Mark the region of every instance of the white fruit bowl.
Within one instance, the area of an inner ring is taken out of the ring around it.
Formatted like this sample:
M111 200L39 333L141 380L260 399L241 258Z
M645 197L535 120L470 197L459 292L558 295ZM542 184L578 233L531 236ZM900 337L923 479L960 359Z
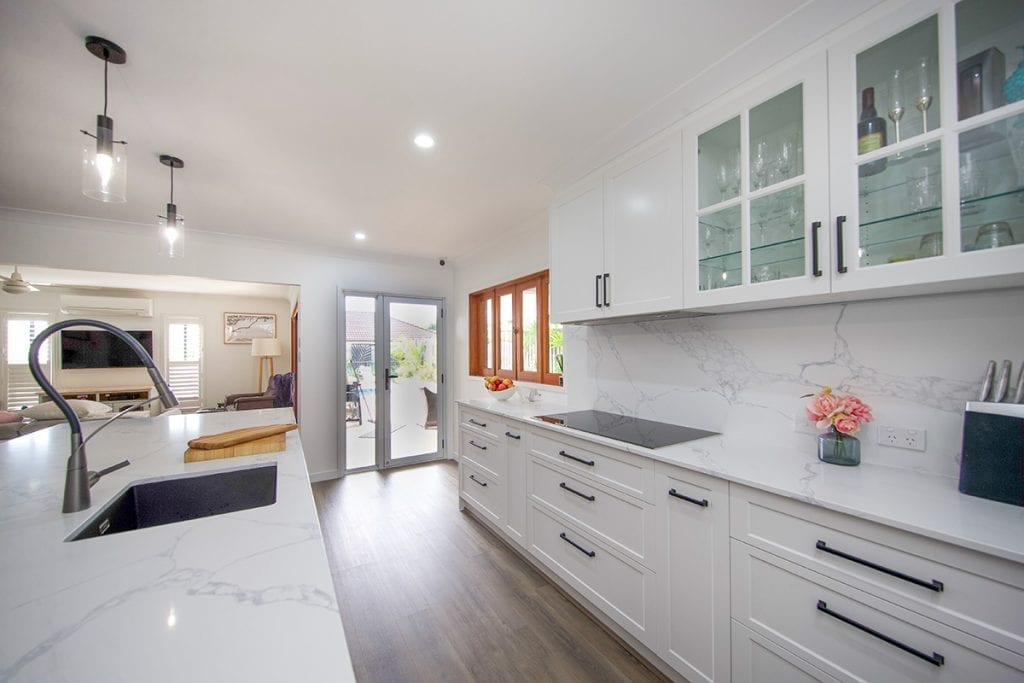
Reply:
M499 391L489 391L490 395L500 401L505 401L512 397L516 393L517 387L513 386Z

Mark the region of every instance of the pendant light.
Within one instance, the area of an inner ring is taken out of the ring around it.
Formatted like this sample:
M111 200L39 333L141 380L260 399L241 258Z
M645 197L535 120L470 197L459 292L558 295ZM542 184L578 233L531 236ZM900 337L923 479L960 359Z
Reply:
M183 168L184 164L182 160L176 157L164 154L159 157L160 162L170 168L170 200L166 205L166 215L157 217L161 219L158 225L158 235L160 247L160 253L170 258L182 257L184 253L184 240L185 234L183 217L177 213L177 208L174 202L174 170Z
M126 63L126 53L121 47L106 39L90 35L85 41L86 50L104 62L104 102L103 113L97 116L96 135L82 129L83 134L95 139L95 145L88 143L83 147L82 166L82 191L85 196L104 202L126 202L126 167L127 161L124 147L127 143L122 140L113 140L113 119L107 116L108 86L108 67L111 62L118 65Z

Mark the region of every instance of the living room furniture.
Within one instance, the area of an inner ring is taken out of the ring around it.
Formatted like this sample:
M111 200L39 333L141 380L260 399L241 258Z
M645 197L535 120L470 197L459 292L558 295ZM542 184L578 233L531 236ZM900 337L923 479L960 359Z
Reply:
M292 389L293 385L293 372L282 374L275 374L270 377L266 390L262 392L241 393L228 395L219 406L231 410L249 410L288 407L293 405Z
M269 372L268 377L272 377L274 373L273 359L278 356L282 355L282 348L279 340L275 338L257 338L252 340L251 355L259 358L258 382L257 387L263 386L263 370L265 362L269 362Z
M129 405L151 398L153 386L113 386L111 387L89 387L58 389L58 394L67 399L77 399L97 401L111 406L114 412L118 412ZM49 401L49 397L45 393L39 392L38 397L40 402ZM141 406L135 410L142 411L150 411L150 406Z

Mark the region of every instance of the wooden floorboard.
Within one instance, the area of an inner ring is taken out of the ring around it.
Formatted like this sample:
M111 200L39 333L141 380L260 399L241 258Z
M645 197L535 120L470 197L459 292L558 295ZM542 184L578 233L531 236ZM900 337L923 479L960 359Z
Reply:
M510 681L666 681L643 663L532 567L476 520L458 510L456 465L448 460L381 473L366 472L312 485L356 677L360 681Z

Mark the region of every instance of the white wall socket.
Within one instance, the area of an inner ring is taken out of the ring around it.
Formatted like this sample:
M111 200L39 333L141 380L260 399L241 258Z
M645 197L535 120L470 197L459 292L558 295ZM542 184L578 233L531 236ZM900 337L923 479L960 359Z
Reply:
M884 446L919 451L926 451L926 430L922 429L895 426L879 425L877 429L877 443Z

